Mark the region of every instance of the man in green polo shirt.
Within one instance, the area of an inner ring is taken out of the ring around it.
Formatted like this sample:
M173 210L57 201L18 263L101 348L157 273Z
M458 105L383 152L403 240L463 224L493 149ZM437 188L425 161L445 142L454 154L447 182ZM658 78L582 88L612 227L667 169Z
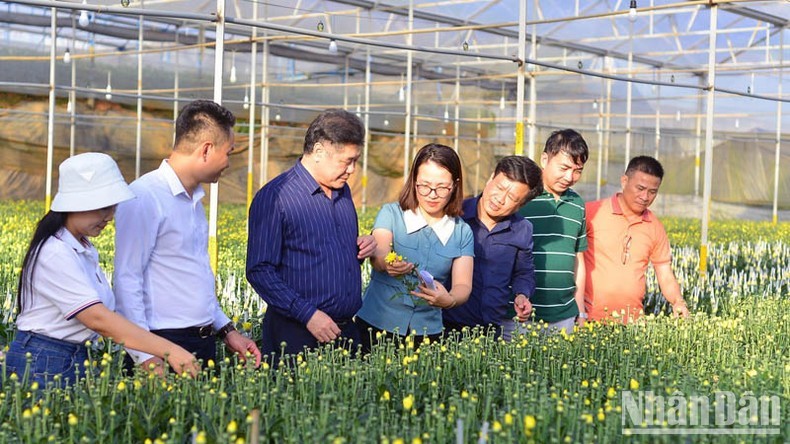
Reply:
M589 154L586 142L579 133L571 129L554 131L546 142L541 158L544 192L521 208L518 213L533 224L533 250L536 278L536 291L530 299L518 298L513 302L516 314L522 322L528 320L534 308L534 320L547 322L549 329L564 330L570 334L575 323L582 324L586 318L584 299L584 282L585 276L583 252L587 249L585 214L585 204L581 197L570 189L580 178Z

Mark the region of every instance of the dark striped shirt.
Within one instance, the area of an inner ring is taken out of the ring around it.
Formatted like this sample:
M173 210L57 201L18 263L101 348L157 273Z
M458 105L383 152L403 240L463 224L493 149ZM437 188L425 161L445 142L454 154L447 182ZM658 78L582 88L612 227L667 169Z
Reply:
M535 311L536 319L548 322L555 322L577 316L579 312L574 297L576 288L575 281L575 262L576 254L587 249L585 213L585 204L581 197L569 188L556 202L554 196L546 191L520 209L518 214L531 222L533 226L533 252L535 268L536 287L535 294L530 299Z
M306 324L318 308L337 321L350 319L361 306L361 277L357 243L358 225L356 212L348 184L333 193L329 199L299 160L295 166L274 179L257 193L250 208L247 259L247 279L272 310Z

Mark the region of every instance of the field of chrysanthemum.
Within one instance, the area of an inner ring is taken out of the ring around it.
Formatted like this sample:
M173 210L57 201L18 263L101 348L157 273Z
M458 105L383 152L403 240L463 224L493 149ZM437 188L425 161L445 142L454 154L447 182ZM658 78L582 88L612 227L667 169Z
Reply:
M678 320L662 314L666 307L651 276L646 311L655 314L632 326L589 324L570 336L543 337L535 331L508 344L471 330L465 337L413 347L411 343L383 345L362 359L328 348L297 357L297 364L289 368L264 366L256 370L223 357L195 381L171 374L163 378L141 375L131 378L120 376L120 354L104 343L96 346L95 374L68 390L29 386L22 376L0 377L0 442L328 442L337 443L564 442L677 441L787 442L790 432L790 225L733 221L712 223L708 275L699 276L699 222L691 220L666 220L673 245L673 265L693 314L690 319ZM262 304L243 279L246 234L243 207L222 207L218 288L221 302L241 330L259 338ZM13 301L21 258L43 204L31 202L0 202L0 295L2 299L0 345L5 346L13 333ZM113 230L110 226L96 242L108 274L112 270ZM372 225L373 213L360 216L363 231Z

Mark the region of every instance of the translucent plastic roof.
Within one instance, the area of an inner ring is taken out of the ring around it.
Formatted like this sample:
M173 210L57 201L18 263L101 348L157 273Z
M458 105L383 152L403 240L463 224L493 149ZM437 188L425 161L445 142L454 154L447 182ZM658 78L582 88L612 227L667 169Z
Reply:
M398 96L406 81L407 48L413 48L413 96L417 114L441 117L448 107L462 101L461 117L491 114L514 117L519 47L518 34L519 2L499 0L370 1L362 0L227 0L224 7L227 20L224 77L235 65L239 82L225 82L227 103L241 105L250 81L251 22L258 22L258 53L267 39L270 55L265 82L273 85L268 103L296 107L355 106L362 101L365 64L370 58L372 75L371 112L377 115L404 113ZM597 114L590 105L607 95L605 82L598 74L665 84L661 86L634 84L633 93L635 118L653 113L661 100L668 116L696 114L701 90L674 86L707 86L711 9L707 1L640 0L633 20L629 19L630 0L526 0L526 58L528 75L535 75L540 120L550 125L568 117L569 123L595 125ZM124 100L123 91L136 93L138 12L143 12L144 88L148 105L157 106L156 96L171 96L177 70L181 98L212 95L216 1L132 0L125 9L118 0L87 0L89 24L79 25L80 9L68 10L80 1L30 1L0 2L0 55L4 55L0 82L46 84L48 77L47 56L50 6L62 6L58 13L58 54L69 47L76 58L94 55L77 66L77 87L103 89L110 70L118 100ZM780 79L784 82L784 98L790 88L781 71L790 59L786 43L790 1L719 1L715 57L717 90L734 93L717 96L717 114L746 128L772 128L763 122L774 114L775 103L743 94L777 98ZM625 83L617 80L606 100L615 104L626 99ZM58 79L66 79L67 67L59 65ZM509 107L503 114L498 109L503 95ZM328 50L331 39L336 39L337 53ZM409 7L414 15L410 34ZM457 77L462 92L454 90ZM345 84L340 88L319 86Z

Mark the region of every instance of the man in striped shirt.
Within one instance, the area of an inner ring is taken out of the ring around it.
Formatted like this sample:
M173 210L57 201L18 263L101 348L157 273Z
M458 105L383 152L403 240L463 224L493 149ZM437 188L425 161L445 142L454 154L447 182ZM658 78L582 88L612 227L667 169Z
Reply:
M518 213L533 224L533 251L535 267L536 287L535 294L528 300L518 297L513 303L519 320L526 321L534 308L534 320L547 322L549 329L564 330L571 334L575 323L583 323L586 318L584 307L584 281L585 277L583 253L587 248L585 216L585 205L581 197L570 188L579 180L589 153L586 142L578 132L570 129L554 131L546 142L541 158L543 186L544 192L521 208Z
M359 344L359 338L352 318L361 306L361 262L375 251L376 243L372 236L358 236L357 215L347 181L355 169L364 140L364 127L358 117L344 110L332 109L323 112L312 122L306 133L303 154L293 167L272 180L257 193L250 208L247 259L247 279L268 305L262 325L263 335L262 352L267 355L274 354L275 363L281 353L294 354L340 338Z

